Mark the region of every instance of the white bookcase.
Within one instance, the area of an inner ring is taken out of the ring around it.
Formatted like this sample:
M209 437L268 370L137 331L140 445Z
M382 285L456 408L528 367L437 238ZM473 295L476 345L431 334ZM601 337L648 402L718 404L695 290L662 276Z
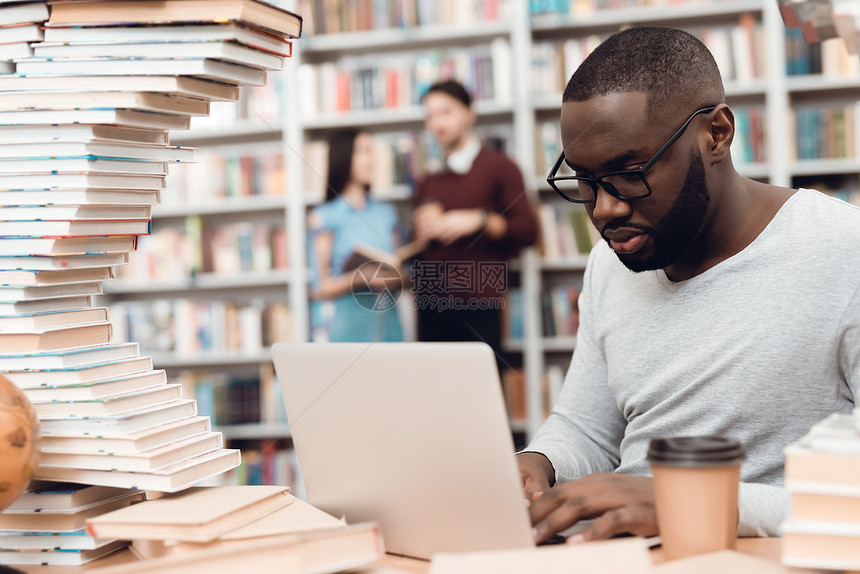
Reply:
M283 74L285 89L284 112L277 126L245 119L233 126L173 136L175 142L193 146L226 145L240 146L262 141L281 142L290 192L280 197L268 197L185 208L169 206L153 211L154 224L192 214L211 219L244 217L250 220L277 212L285 220L290 258L290 271L275 271L259 276L244 274L233 277L197 277L144 285L116 281L105 285L111 299L189 294L201 297L220 297L260 290L289 301L296 340L306 340L309 332L307 247L305 219L309 202L300 191L306 189L304 142L319 139L337 128L358 127L380 132L422 129L423 113L419 106L355 111L310 118L300 102L301 92L308 89L300 70L303 63L322 64L348 58L455 47L483 47L501 38L509 43L511 95L503 101L478 101L476 107L480 127L501 124L511 126L514 147L509 150L521 169L535 204L552 203L566 209L577 208L554 196L537 169L536 131L538 124L558 117L562 94L536 94L531 73L534 43L612 33L629 24L653 23L689 28L737 23L741 14L751 14L761 26L766 76L742 82L726 81L728 104L763 106L767 161L738 165L744 175L787 187L814 178L837 179L858 184L860 158L794 161L790 110L796 102L855 101L860 90L860 77L787 76L786 71L785 30L774 0L691 1L687 3L599 11L573 16L529 15L529 0L508 0L508 14L503 20L477 24L377 30L329 35L308 35L295 45L294 55ZM524 300L523 341L506 342L507 351L521 353L527 384L527 418L515 426L531 436L545 417L542 379L548 364L566 365L576 345L575 337L547 338L542 336L541 295L545 285L581 281L586 257L578 256L559 261L543 261L537 249L526 249L516 267ZM255 355L183 357L155 355L155 365L173 370L184 368L241 369L271 361L268 352ZM262 426L237 429L236 438L285 436L287 430ZM400 197L401 206L408 206L409 189L380 190L388 197Z

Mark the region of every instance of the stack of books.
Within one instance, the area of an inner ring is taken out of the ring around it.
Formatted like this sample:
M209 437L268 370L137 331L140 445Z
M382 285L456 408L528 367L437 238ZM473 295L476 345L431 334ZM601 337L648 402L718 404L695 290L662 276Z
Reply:
M783 525L783 563L792 566L840 570L860 570L860 409L855 409L853 416L834 414L814 426L804 438L786 448L786 488L790 494L792 503L791 515Z
M101 571L113 573L213 571L230 572L240 568L251 568L256 572L339 572L364 566L379 558L385 551L379 527L373 523L350 525L289 494L286 487L272 486L197 487L124 508L87 520L89 533L98 539L118 539L132 542L132 551L144 561Z
M43 0L19 0L12 2L3 2L0 6L0 35L3 39L0 45L0 73L4 74L14 72L15 68L13 61L18 58L25 58L32 55L32 49L29 43L39 41L44 37L41 25L48 17L48 3Z
M127 507L134 503L143 501L144 494L137 490L75 484L50 483L33 481L23 495L0 515L0 563L24 565L34 564L77 565L83 564L127 546L129 542L111 538L96 538L86 531L86 519Z
M264 84L267 70L281 69L301 28L301 17L258 0L83 1L47 3L44 40L29 43L33 53L14 58L15 73L0 76L0 372L25 391L39 417L44 441L37 479L121 488L176 492L239 465L240 451L223 449L221 433L212 433L207 418L196 417L196 402L182 398L180 384L168 384L164 371L154 369L137 345L112 342L112 327L104 308L93 308L91 297L101 291L101 282L114 277L113 266L125 264L138 239L150 231L150 210L164 192L167 164L192 161L192 150L169 145L169 129L188 129L191 116L207 115L210 101L236 101L240 86ZM15 40L16 26L4 27L0 11L0 46ZM39 525L40 512L29 526L16 525L15 530L56 531Z

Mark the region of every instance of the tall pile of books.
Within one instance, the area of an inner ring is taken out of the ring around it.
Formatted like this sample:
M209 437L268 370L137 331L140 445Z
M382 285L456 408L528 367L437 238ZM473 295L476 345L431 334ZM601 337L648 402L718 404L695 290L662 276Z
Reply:
M834 414L812 427L807 435L786 449L785 486L791 497L792 509L790 517L783 525L783 564L811 568L860 571L860 407L852 415Z
M76 501L67 487L39 482L39 492L67 492L46 505L35 490L26 495L29 501L0 515L2 564L32 563L31 549L39 549L38 563L69 562L68 550L81 562L97 544L80 533L80 516L92 517L102 505L128 504L136 489L175 492L239 465L240 451L223 449L221 433L211 432L208 418L196 416L196 402L182 398L180 385L168 384L164 371L153 369L149 357L140 357L137 344L113 344L107 310L93 307L91 298L135 248L137 237L150 232L150 210L163 192L168 164L192 161L192 150L169 145L169 129L188 129L191 116L207 115L210 101L236 101L240 86L265 84L267 70L281 69L301 28L300 16L258 0L152 0L118 1L73 1L0 3L0 55L10 53L15 73L0 75L0 351L0 372L25 391L41 420L42 456L36 475L38 480L113 488ZM62 544L37 540L26 532L67 536ZM24 40L25 51L3 52L5 46ZM8 13L26 14L13 21L3 18ZM59 515L78 519L49 521Z

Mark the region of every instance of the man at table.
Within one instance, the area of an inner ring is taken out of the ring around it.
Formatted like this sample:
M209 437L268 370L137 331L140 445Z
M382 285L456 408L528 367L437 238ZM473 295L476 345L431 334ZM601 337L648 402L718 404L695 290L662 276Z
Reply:
M682 30L643 26L614 35L595 50L570 79L564 94L561 116L563 152L549 178L558 193L583 205L604 240L591 252L579 301L580 323L575 353L557 406L518 460L538 542L586 518L597 518L573 542L605 538L619 533L658 534L649 466L644 456L653 437L714 434L740 439L747 452L741 475L738 535L777 535L790 503L783 489L783 448L806 433L811 425L833 412L850 413L860 389L860 209L810 190L781 188L744 178L734 169L730 154L734 123L716 63L704 45ZM571 171L558 174L564 163Z

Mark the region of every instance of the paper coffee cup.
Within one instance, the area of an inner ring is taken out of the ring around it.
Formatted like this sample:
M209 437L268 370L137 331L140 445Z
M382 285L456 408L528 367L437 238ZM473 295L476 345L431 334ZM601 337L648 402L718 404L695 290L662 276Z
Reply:
M665 558L671 560L735 547L738 518L738 491L741 462L744 456L744 449L737 440L714 436L695 436L653 439L649 446L648 457L652 470L657 519Z

